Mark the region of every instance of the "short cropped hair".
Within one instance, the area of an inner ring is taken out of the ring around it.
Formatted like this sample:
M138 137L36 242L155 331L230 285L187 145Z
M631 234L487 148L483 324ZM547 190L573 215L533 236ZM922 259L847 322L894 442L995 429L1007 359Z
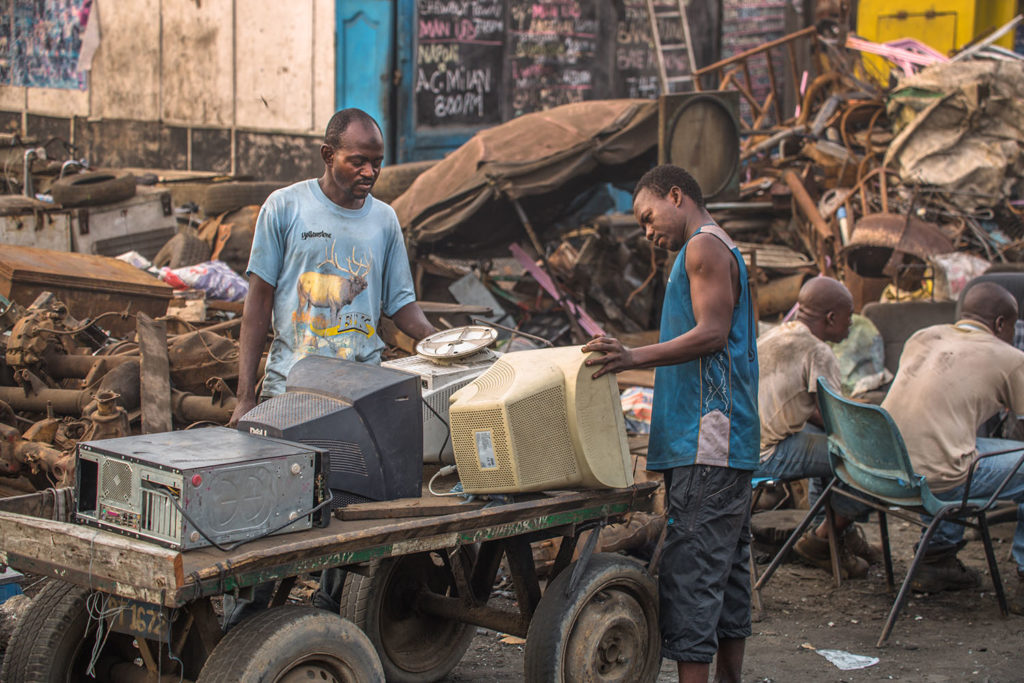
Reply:
M642 190L647 189L663 199L669 192L673 186L680 188L683 194L691 198L699 208L703 208L705 204L701 189L697 181L683 168L670 164L662 164L650 170L642 176L635 188L633 195L634 200Z
M337 111L331 118L327 126L324 139L325 143L333 148L338 148L341 144L342 136L350 124L357 121L374 125L383 134L378 123L371 116L361 109L355 108L347 108Z

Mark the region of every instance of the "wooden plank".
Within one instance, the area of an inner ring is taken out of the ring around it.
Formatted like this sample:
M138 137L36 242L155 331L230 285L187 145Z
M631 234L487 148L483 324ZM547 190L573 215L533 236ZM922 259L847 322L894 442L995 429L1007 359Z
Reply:
M171 593L184 583L181 554L169 549L98 529L4 512L0 514L0 562L85 586L100 588L130 598L160 605L164 594Z
M443 315L456 314L476 315L487 316L493 315L494 311L491 307L483 305L476 305L428 301L417 301L418 305L425 314L439 314Z
M406 499L395 501L385 501L347 505L334 511L335 518L341 521L411 518L445 515L470 510L478 510L486 504L482 501L466 502L463 497L447 497L441 498L431 496L417 499Z
M137 317L137 332L141 356L141 379L142 433L147 434L168 432L172 430L171 399L166 322L163 320L155 321L145 314L140 312Z

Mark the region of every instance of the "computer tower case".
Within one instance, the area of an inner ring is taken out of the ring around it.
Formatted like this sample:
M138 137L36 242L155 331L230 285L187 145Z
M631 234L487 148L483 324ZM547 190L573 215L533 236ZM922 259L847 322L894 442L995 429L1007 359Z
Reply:
M326 525L331 516L326 506L311 515L307 514L328 498L323 472L325 453L309 446L253 436L222 427L217 427L124 437L77 444L76 485L76 521L181 550L252 540L271 533L286 533Z

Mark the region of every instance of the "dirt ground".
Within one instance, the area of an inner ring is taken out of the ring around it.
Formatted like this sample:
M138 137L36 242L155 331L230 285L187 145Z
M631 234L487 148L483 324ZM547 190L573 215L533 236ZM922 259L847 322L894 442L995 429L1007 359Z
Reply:
M874 647L893 599L886 590L884 568L874 566L866 579L845 582L836 590L828 573L792 563L781 567L762 592L764 610L747 645L743 680L758 683L800 681L841 682L896 680L938 683L953 681L1004 682L1024 680L1024 617L1012 615L1005 620L1000 616L980 541L973 541L959 554L966 564L984 573L981 588L969 591L931 595L913 595L905 607L885 648ZM523 646L501 643L502 635L481 629L462 662L447 680L463 682L522 681ZM897 586L911 559L918 528L900 520L890 520ZM1017 580L1009 554L1014 525L1006 522L991 528L1000 570L1006 590L1012 591ZM811 648L840 650L880 659L879 663L861 670L841 671ZM665 661L658 682L676 681L674 663ZM878 543L878 525L874 523L864 526L868 539Z

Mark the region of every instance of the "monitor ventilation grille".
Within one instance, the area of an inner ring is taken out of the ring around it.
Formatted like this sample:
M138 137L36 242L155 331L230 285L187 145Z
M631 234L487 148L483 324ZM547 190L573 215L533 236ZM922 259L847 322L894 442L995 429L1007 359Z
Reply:
M313 420L326 416L338 410L339 406L339 400L308 393L298 392L287 392L259 404L242 418L242 422L253 422L279 428L291 425L302 421Z
M474 383L482 394L487 394L496 398L502 396L505 392L512 384L515 378L515 370L512 365L500 359L492 365L488 370L474 381Z
M319 439L304 439L301 443L320 449L328 451L329 457L329 470L333 473L346 473L367 476L365 457L358 443L337 440Z
M567 429L568 421L564 388L555 386L509 405L508 410L510 429L515 436L515 451L518 455L520 486L531 487L545 482L575 480L578 474L575 452Z

